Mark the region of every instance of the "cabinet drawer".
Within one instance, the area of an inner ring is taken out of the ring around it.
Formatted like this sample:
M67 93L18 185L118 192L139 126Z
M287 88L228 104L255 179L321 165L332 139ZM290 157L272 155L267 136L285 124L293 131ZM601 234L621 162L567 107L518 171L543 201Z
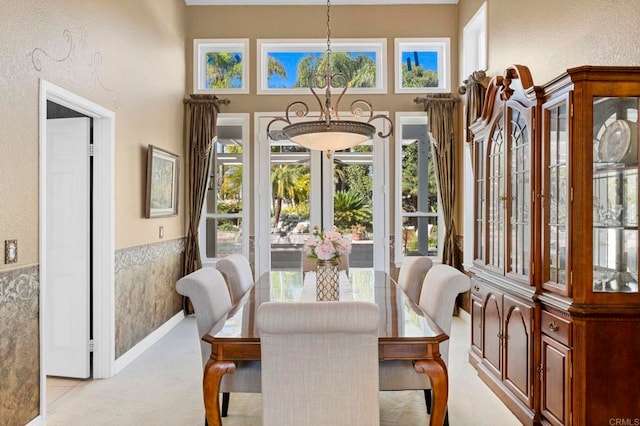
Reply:
M571 347L571 322L566 319L547 311L542 311L541 320L541 328L543 333L561 343L567 346Z

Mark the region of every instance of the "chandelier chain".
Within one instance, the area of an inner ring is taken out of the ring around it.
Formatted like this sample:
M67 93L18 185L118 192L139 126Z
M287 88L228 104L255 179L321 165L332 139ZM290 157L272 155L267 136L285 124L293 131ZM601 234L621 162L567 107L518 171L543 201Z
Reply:
M330 21L330 0L327 0L327 53L331 52L330 41L331 36Z

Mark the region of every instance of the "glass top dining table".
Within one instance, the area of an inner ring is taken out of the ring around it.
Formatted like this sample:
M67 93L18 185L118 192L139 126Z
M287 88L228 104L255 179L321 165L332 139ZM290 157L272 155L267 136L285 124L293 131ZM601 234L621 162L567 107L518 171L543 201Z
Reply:
M416 374L428 374L432 385L432 410L429 425L443 425L448 395L448 384L446 367L440 356L439 344L449 338L425 312L408 298L387 272L368 269L351 268L347 276L341 271L340 300L368 301L376 303L379 309L379 360L404 360L413 362ZM250 360L260 360L260 339L254 324L257 310L262 303L274 301L283 302L293 302L315 300L315 276L313 272L304 276L302 271L271 271L260 276L255 284L221 321L202 339L212 344L211 356L205 368L203 386L206 413L209 426L221 425L219 406L219 391L221 378L225 374L232 374L235 370L237 361Z

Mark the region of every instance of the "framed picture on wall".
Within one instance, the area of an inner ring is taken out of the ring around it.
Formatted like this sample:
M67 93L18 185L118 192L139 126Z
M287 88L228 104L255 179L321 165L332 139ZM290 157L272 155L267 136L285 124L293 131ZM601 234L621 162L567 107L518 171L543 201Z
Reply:
M179 156L159 148L150 144L148 148L147 161L146 190L145 217L150 218L173 216L178 214L178 187L179 165Z

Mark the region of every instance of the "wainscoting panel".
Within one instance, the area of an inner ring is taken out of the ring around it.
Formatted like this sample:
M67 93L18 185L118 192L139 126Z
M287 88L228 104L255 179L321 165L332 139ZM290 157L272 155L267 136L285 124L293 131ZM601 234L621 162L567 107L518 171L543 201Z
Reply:
M4 426L23 426L39 415L40 388L39 327L39 266L30 266L8 271L0 271L0 423Z
M115 260L115 350L117 359L156 329L182 310L182 298L175 290L175 283L182 275L184 252L184 238L117 250Z

